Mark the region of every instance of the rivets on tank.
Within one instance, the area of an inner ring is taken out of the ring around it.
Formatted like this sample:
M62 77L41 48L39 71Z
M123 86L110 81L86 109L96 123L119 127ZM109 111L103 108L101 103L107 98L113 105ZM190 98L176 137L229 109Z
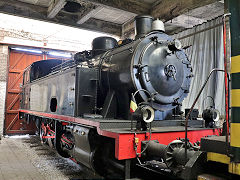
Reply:
M145 72L145 77L147 82L151 81L150 80L149 77L148 72Z
M194 74L189 74L191 75L186 76L186 78L190 78L194 77Z
M157 38L158 40L158 37L156 36L152 37L149 39L156 42L158 42Z
M133 53L133 47L131 47L128 49L130 52L131 53Z

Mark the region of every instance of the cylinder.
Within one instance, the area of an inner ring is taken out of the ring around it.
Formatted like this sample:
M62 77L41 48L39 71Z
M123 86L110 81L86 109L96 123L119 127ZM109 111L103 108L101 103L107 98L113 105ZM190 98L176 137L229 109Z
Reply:
M162 144L159 143L154 141L150 141L148 146L146 150L147 154L151 156L157 156L163 158L165 158L166 147L167 147L166 145Z
M139 15L141 16L136 16L135 19L135 35L136 33L135 39L136 39L140 38L144 36L150 32L151 32L152 29L153 17L146 15Z
M185 154L185 148L174 148L176 149L172 152L173 154L172 156L174 160L177 164L184 165L188 162L189 158L190 160L196 152L197 151L189 150L188 148L187 153L187 161L186 163Z

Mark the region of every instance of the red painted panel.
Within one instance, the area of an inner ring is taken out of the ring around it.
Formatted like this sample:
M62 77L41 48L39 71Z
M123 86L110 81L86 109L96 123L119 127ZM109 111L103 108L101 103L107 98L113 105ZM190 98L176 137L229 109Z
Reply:
M146 133L137 133L133 132L125 133L118 133L106 130L102 130L99 126L100 126L99 122L81 118L77 117L73 117L61 115L46 113L32 111L24 110L21 109L20 112L21 112L34 115L39 116L56 119L64 121L73 122L84 125L93 126L91 127L96 127L98 134L104 136L112 138L116 139L115 140L115 157L120 160L127 159L135 158L136 157L136 153L134 147L134 142L135 138L139 138L139 140L137 148L137 153L140 153L141 149L141 141L144 141L149 140L150 136L148 132ZM171 142L176 139L181 138L181 139L185 137L185 132L183 131L179 131L181 132L153 132L151 136L151 140L157 140L162 144L168 145ZM190 141L190 142L194 143L198 141L203 137L211 135L219 135L219 133L217 129L200 129L198 130L192 130L188 131L188 137Z
M119 136L116 140L115 149L115 157L120 160L127 159L135 158L136 156L136 152L134 148L134 144L135 144L134 140L135 138L139 138L139 140L137 148L137 153L141 153L141 141L145 141L150 139L149 133L142 133L136 134L130 133L132 134L119 134ZM151 138L151 140L157 140L160 142L159 143L167 145L174 140L181 138L181 139L185 138L185 133L186 132L183 131L179 132L166 132L152 133ZM188 137L190 141L190 142L194 143L201 140L201 138L210 135L219 135L218 131L215 129L203 129L201 130L196 130L188 131Z

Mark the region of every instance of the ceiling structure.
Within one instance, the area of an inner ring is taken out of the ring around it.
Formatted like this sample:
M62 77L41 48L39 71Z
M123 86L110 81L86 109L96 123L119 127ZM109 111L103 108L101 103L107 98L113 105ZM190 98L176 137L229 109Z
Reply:
M90 30L103 32L122 37L127 37L134 33L134 17L140 14L148 14L154 17L163 20L165 23L167 33L172 34L205 22L224 14L224 6L223 1L215 0L168 0L92 0L0 0L0 12L46 21Z

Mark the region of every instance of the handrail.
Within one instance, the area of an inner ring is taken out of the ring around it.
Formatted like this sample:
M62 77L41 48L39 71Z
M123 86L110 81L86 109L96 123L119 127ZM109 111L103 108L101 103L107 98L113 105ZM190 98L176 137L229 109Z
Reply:
M185 122L185 160L187 163L187 143L188 143L187 141L188 137L187 139L188 125L188 120L191 113L193 109L201 94L207 83L213 72L218 71L224 72L226 71L221 69L215 68L213 69L212 69L204 83L201 88L191 107L186 117Z

